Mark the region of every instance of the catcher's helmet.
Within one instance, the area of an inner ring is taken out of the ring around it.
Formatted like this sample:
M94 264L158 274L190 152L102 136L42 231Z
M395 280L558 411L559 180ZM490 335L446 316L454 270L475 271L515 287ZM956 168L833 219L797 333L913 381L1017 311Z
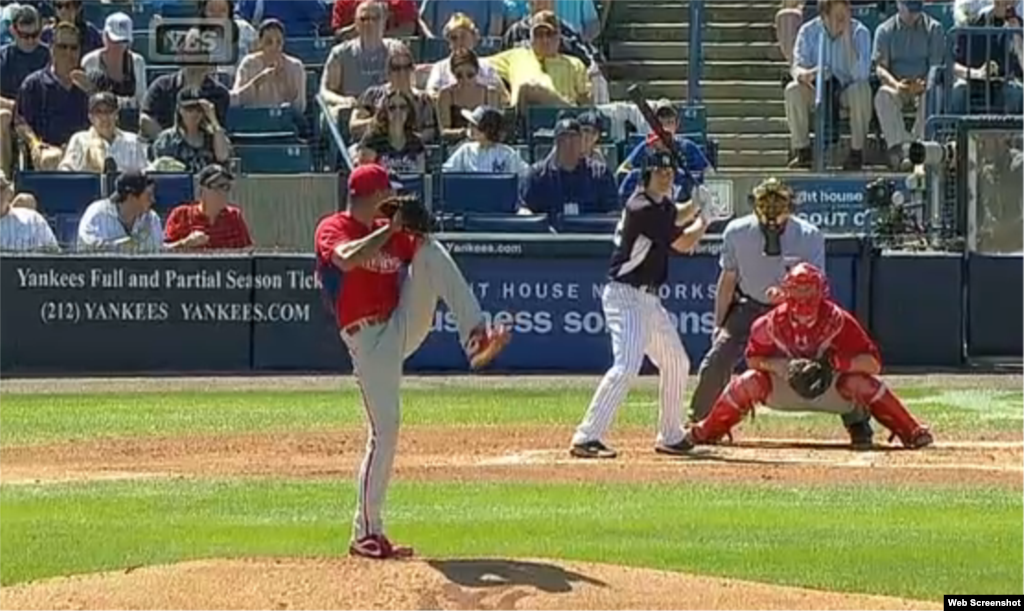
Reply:
M777 223L778 217L784 213L791 212L794 198L793 190L787 185L773 177L761 182L753 191L754 211L762 225L773 225Z
M823 272L809 263L801 262L789 269L782 282L782 288L787 309L797 323L805 325L813 324L822 303L829 295L829 291L827 278Z

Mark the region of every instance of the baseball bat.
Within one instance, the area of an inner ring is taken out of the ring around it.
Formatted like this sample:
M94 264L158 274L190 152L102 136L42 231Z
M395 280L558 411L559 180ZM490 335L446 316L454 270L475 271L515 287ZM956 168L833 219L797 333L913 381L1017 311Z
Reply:
M686 174L690 182L695 185L700 184L691 172L684 156L677 145L673 137L663 128L654 111L648 103L639 84L634 84L627 89L627 94L629 98L638 108L651 130L672 155L678 168Z

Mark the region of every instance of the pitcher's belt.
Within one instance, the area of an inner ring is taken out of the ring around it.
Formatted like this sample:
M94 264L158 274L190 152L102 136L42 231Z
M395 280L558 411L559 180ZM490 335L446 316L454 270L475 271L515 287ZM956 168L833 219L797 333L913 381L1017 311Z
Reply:
M388 317L381 315L375 315L359 319L348 325L342 328L342 333L352 336L367 328L372 326L386 324L388 321Z

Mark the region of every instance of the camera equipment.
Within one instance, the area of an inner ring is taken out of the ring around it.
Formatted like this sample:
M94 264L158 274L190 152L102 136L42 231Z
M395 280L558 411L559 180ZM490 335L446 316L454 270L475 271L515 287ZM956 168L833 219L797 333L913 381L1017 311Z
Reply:
M873 231L879 246L892 249L907 249L926 248L928 244L927 231L923 223L925 207L925 183L923 169L918 165L920 169L902 180L883 177L870 182L865 187L864 200L866 205L873 213Z
M922 165L933 167L944 165L954 165L956 157L956 146L955 142L942 143L931 141L917 141L909 144L908 157L911 163L915 165Z

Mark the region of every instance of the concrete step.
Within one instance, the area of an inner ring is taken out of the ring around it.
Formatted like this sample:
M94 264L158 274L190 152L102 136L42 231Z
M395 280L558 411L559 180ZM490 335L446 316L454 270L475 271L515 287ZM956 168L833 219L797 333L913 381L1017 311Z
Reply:
M703 97L711 108L720 100L742 100L746 101L765 100L781 104L783 95L779 82L723 81L705 81L702 85ZM649 98L687 99L685 80L659 80L644 83L644 88ZM626 90L634 81L612 81L609 87L612 99L627 99Z
M784 116L763 116L749 117L716 117L708 119L708 131L710 135L717 138L721 135L762 134L788 134L788 126Z
M690 56L690 45L686 42L639 42L626 41L611 43L609 49L609 59L613 61L642 60L687 60ZM756 43L704 43L703 48L703 57L705 61L733 61L742 60L765 61L785 61L775 42L758 42Z
M732 170L742 168L785 168L789 161L790 154L788 150L781 150L769 151L765 150L751 151L735 151L719 150L719 168L726 170Z
M773 151L778 150L789 151L790 141L788 133L783 134L714 134L715 139L719 142L719 151Z
M721 80L754 81L769 80L779 82L787 67L783 62L759 61L733 61L709 60L704 63L702 79ZM689 63L681 61L649 60L647 61L615 61L607 63L607 73L610 79L630 79L642 81L685 79L689 72Z
M779 7L776 3L767 4L763 3L751 4L733 2L725 3L712 2L707 4L704 16L705 21L724 22L740 22L744 23L755 22L769 23L774 21L774 16ZM645 3L631 3L613 16L620 22L641 23L687 23L689 19L689 5L681 2L666 4L651 4Z
M663 22L642 24L628 23L614 25L609 28L609 37L615 41L651 41L686 42L689 38L689 26L678 23ZM775 42L774 26L769 23L743 23L737 24L712 22L706 25L703 35L704 43L725 43Z
M759 118L785 118L785 109L780 86L776 99L745 100L741 99L717 99L707 106L707 114L710 121L716 119Z

